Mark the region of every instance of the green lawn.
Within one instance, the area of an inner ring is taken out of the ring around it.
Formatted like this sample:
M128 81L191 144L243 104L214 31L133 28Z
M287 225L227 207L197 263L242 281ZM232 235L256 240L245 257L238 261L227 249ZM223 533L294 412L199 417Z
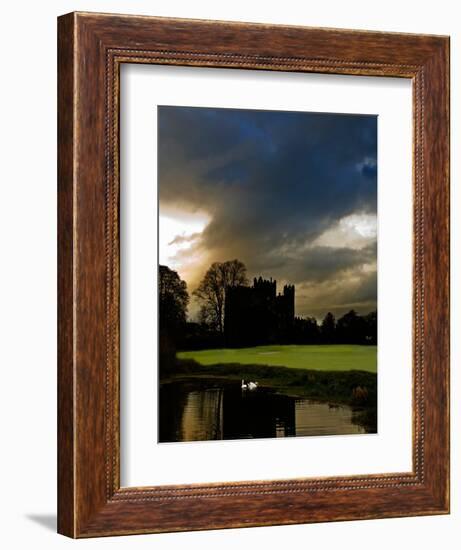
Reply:
M181 352L177 354L179 359L192 359L204 366L233 363L252 365L282 366L297 369L306 369L326 371L336 371L359 370L377 373L377 346L341 345L283 345L281 346L262 346L250 348L232 349L219 349Z

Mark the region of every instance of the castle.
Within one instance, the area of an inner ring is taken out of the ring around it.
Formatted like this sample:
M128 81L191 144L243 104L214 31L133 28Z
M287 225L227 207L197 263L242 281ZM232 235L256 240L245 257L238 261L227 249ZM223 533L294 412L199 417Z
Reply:
M284 285L283 294L277 294L276 281L259 278L254 278L253 287L241 286L234 286L227 289L225 301L224 332L227 347L244 347L285 342L288 338L294 324L295 312L295 285Z

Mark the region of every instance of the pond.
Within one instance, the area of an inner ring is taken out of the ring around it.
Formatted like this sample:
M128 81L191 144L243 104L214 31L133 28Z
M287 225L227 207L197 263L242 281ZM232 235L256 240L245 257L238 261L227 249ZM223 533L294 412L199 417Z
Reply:
M204 380L189 380L178 382L160 384L159 404L159 442L195 441L306 436L355 434L366 433L366 428L360 424L360 418L351 407L317 402L304 398L299 398L282 394L266 388L259 388L254 391L243 391L239 382L228 382Z

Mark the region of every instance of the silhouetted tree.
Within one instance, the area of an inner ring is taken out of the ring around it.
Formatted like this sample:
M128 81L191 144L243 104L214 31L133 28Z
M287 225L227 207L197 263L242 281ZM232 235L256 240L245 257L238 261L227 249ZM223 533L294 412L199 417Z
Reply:
M364 320L365 340L367 344L376 345L377 343L377 311L373 311L368 314L364 316Z
M304 318L296 317L294 323L291 337L289 339L289 343L304 344L312 344L319 343L320 337L320 328L315 317L308 317Z
M186 322L187 310L189 299L186 282L181 279L176 271L172 270L168 266L159 265L159 316L161 325L168 330L175 330Z
M193 293L197 298L201 306L199 317L201 323L206 323L222 334L224 330L224 315L225 299L227 288L234 286L247 286L248 282L246 274L246 266L240 261L236 259L230 261L213 263L206 273L199 286Z
M165 266L161 265L159 267L158 287L159 297L159 351L160 373L161 376L174 367L177 346L183 340L187 314L187 309L189 298L185 281L181 280L177 272Z
M360 344L365 343L365 323L363 317L359 316L353 309L339 319L338 320L336 326L336 338L338 343Z
M328 312L322 322L321 327L321 334L323 342L328 343L334 343L335 339L336 331L336 323L334 315L330 312Z

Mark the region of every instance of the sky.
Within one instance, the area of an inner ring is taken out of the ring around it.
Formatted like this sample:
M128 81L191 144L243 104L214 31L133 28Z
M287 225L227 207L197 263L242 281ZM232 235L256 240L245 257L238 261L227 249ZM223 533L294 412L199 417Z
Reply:
M329 310L338 317L351 309L363 314L376 309L377 299L377 116L337 114L164 106L158 106L159 251L159 262L177 271L192 293L212 262L239 259L246 265L249 277L276 278L279 292L287 282L296 286L295 312L297 316L313 316L321 320ZM195 318L199 307L192 297L188 316Z

